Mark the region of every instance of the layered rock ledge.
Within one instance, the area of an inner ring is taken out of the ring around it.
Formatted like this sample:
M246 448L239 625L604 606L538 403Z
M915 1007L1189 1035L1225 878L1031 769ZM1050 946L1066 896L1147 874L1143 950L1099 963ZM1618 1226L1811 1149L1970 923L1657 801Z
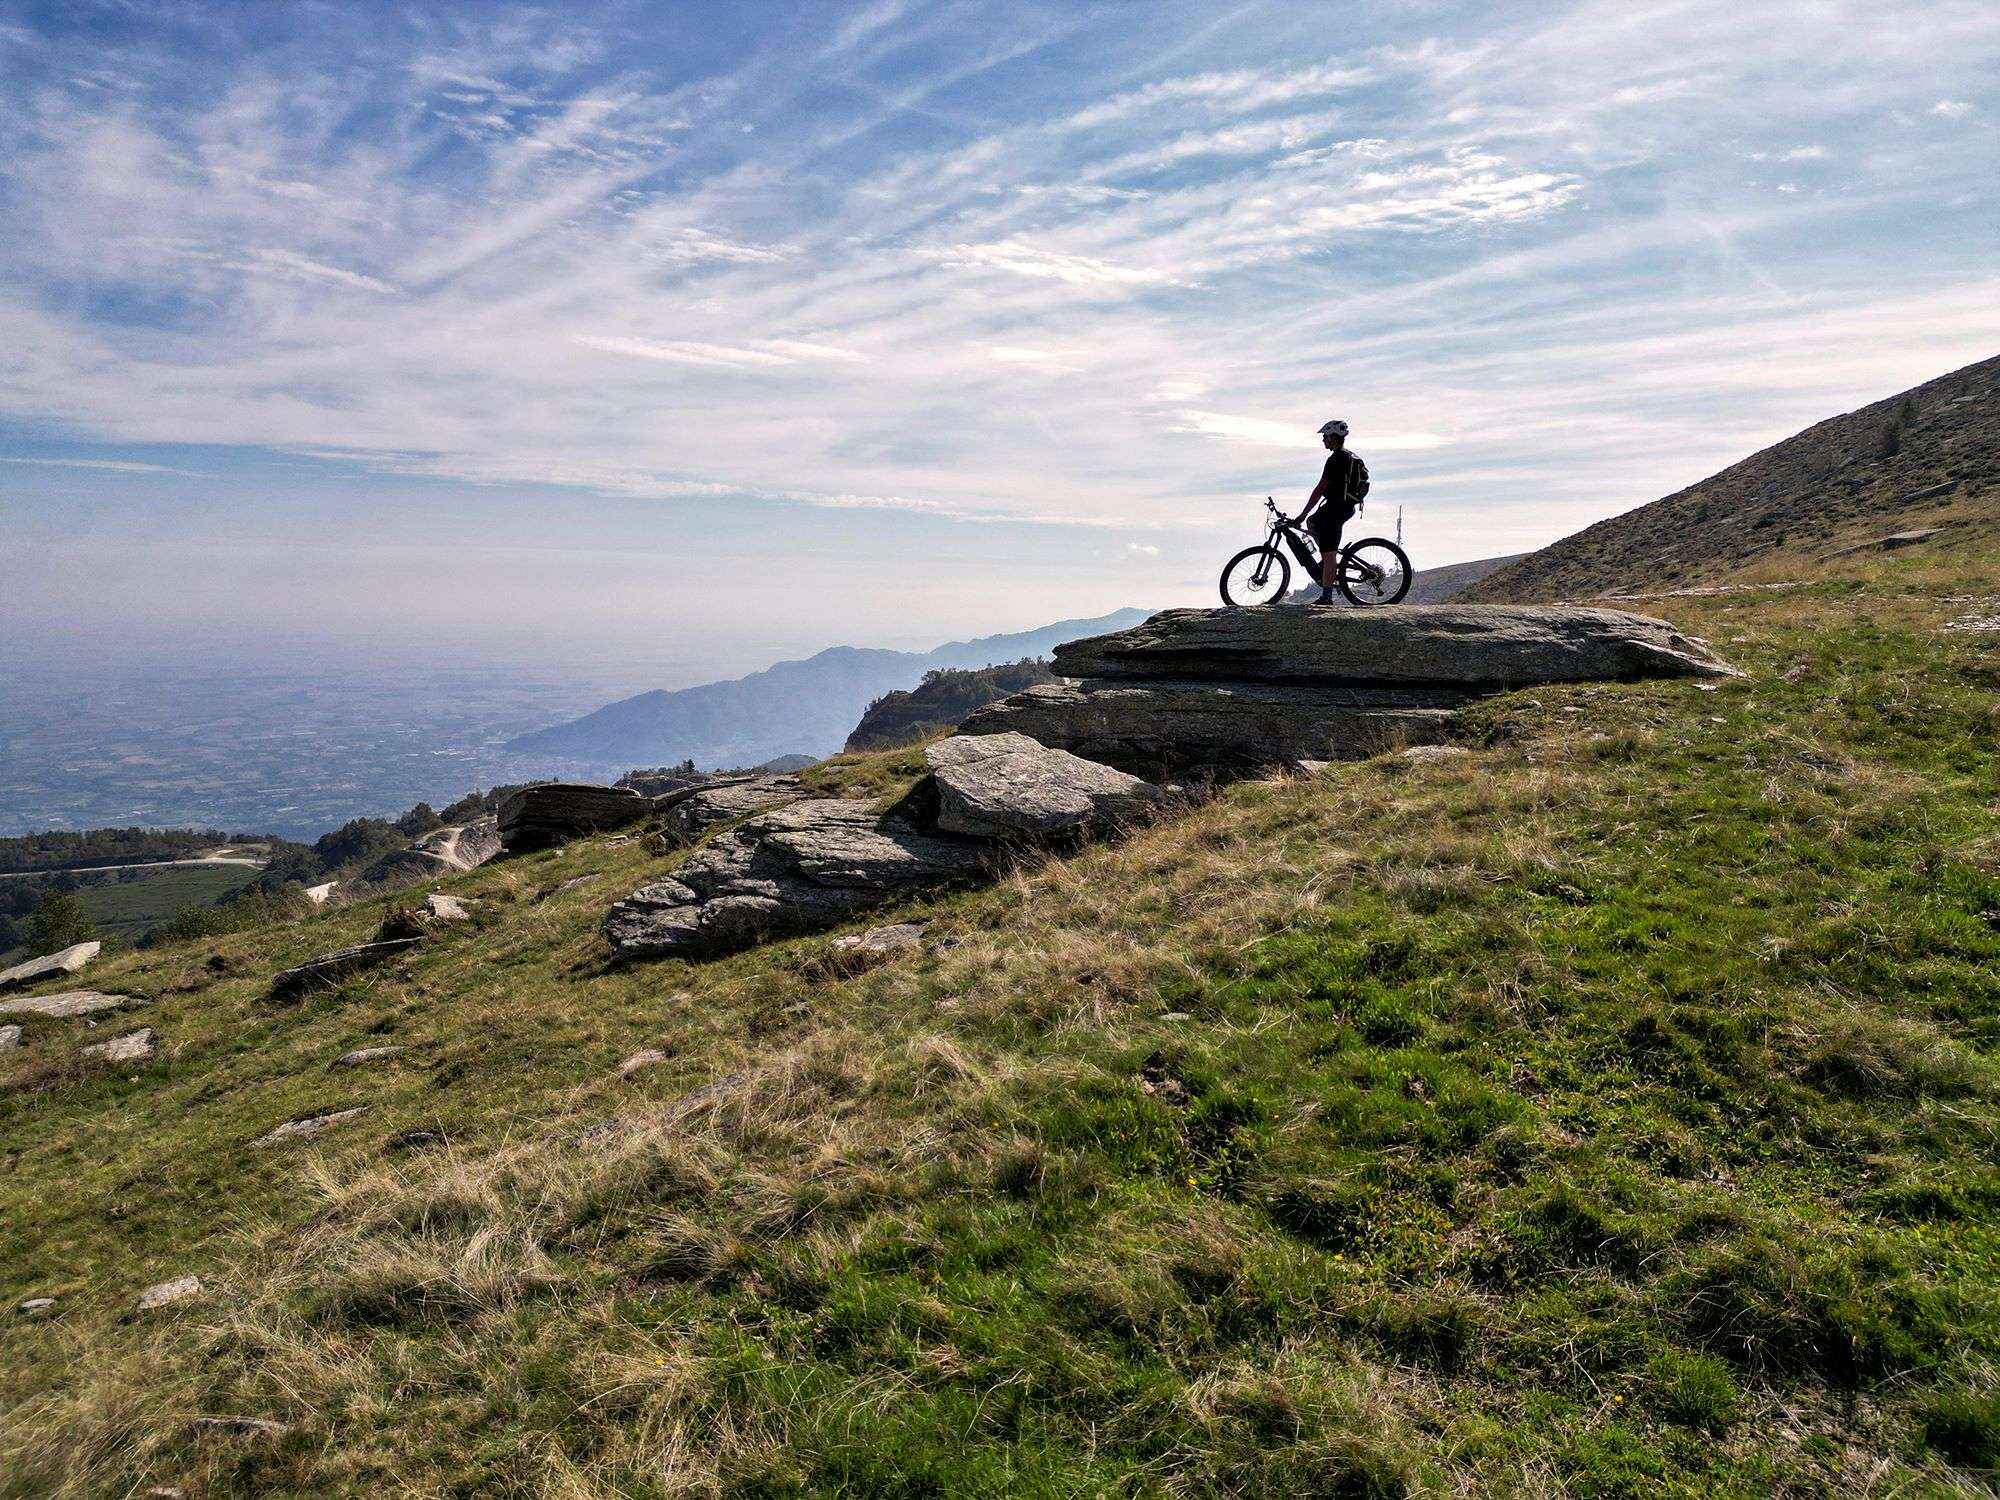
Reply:
M1573 681L1737 675L1728 664L1660 619L1586 607L1436 605L1361 610L1301 608L1166 611L1131 629L1062 645L1054 652L1058 683L1036 687L973 713L960 728L963 736L1022 733L1044 744L1125 769L1160 774L1190 769L1224 773L1274 764L1369 756L1402 746L1440 743L1447 737L1455 711L1479 697L1512 688Z

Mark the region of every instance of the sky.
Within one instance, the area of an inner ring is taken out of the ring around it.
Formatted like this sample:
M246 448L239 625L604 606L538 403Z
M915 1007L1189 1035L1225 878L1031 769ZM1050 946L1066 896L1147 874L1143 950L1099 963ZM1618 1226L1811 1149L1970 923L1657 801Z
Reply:
M1222 560L1256 538L1266 493L1296 507L1318 474L1318 423L1345 418L1375 480L1362 531L1403 530L1418 567L1529 549L1685 485L1798 428L2000 350L2000 10L1988 1L1520 4L943 1L503 4L0 2L0 657L48 662L223 650L496 662L628 661L670 686L839 643L916 646L1134 606L1209 602Z

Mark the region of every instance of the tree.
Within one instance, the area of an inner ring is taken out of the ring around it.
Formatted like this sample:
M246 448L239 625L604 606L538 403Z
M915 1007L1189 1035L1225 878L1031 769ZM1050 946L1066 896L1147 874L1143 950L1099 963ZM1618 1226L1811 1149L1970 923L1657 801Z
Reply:
M95 926L80 900L71 892L52 889L42 895L30 921L28 947L33 956L44 956L92 939Z

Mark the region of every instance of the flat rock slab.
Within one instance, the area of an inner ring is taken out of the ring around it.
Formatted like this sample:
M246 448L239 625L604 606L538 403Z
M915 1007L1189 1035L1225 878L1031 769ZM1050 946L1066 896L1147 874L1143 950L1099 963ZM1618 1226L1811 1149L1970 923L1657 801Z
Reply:
M805 801L758 815L723 833L687 859L672 878L649 885L610 907L603 932L620 959L667 956L708 957L747 947L763 938L815 931L891 898L989 871L993 849L985 842L921 830L904 817L878 813L871 802L829 799Z
M665 819L670 836L681 842L693 842L715 826L797 801L807 796L807 789L793 776L772 776L699 787L675 799L666 811Z
M250 1143L254 1147L266 1147L297 1139L312 1137L365 1112L366 1106L358 1106L340 1110L286 1121Z
M1157 773L1193 767L1234 772L1314 761L1363 758L1411 744L1446 740L1463 694L1412 691L1372 692L1317 685L1187 680L1100 680L1041 685L975 712L961 727L961 737L1016 732L1043 744L1121 769Z
M464 899L440 893L430 893L425 899L424 908L429 916L440 922L457 922L471 920L472 911Z
M1079 835L1138 817L1160 802L1159 790L1140 779L1013 731L973 736L953 735L926 750L939 798L938 830L973 837L1045 839Z
M363 944L329 953L281 973L274 978L269 993L273 1000L286 1000L338 984L347 977L410 951L424 940L419 937L403 937Z
M85 990L74 990L0 1001L0 1015L31 1014L54 1018L66 1018L89 1015L136 1003L136 997Z
M49 1297L33 1297L22 1300L17 1306L17 1311L20 1315L30 1317L41 1316L51 1311L56 1306L56 1299Z
M158 1049L155 1033L151 1028L143 1027L103 1042L81 1048L81 1054L114 1065L143 1063L155 1057Z
M389 1059L401 1054L406 1049L399 1045L382 1045L352 1050L336 1058L330 1066L334 1068L349 1068Z
M138 1310L149 1311L192 1298L201 1291L201 1282L197 1276L189 1275L152 1285L142 1290L138 1302Z
M1620 611L1561 605L1486 606L1445 604L1345 610L1275 609L1169 610L1131 629L1063 644L1054 650L1055 672L1074 679L1155 679L1439 686L1484 692L1549 682L1656 677L1735 675L1733 667L1662 620Z
M46 979L79 972L99 955L102 946L100 941L89 941L70 946L56 953L32 959L0 971L0 990L36 983Z
M652 801L631 788L573 783L545 783L524 787L506 796L497 810L497 829L501 846L510 853L547 847L578 837L619 828L652 812Z

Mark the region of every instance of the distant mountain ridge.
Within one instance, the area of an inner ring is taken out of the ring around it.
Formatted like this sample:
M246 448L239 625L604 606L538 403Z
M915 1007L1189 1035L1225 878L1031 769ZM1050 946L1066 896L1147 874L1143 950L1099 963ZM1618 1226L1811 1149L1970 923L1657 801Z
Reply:
M929 670L985 667L1048 654L1057 644L1138 624L1151 612L1126 608L1099 618L1061 621L1033 630L952 642L923 653L838 646L805 659L785 661L744 677L677 690L656 690L620 700L573 721L518 736L507 749L611 766L656 765L691 759L704 766L753 765L787 754L837 754L872 700L915 687Z
M1441 603L1458 599L1475 583L1527 557L1529 553L1519 553L1413 570L1410 591L1402 602L1412 604ZM1319 586L1309 580L1305 585L1292 591L1290 598L1303 601L1317 598ZM1336 593L1335 603L1345 603Z
M1991 530L2000 516L2000 356L1965 367L1888 398L1815 424L1672 495L1594 524L1474 583L1459 596L1466 602L1512 602L1586 598L1712 584L1752 569L1771 576L1804 572L1842 551L1899 530L1945 524L1956 539Z

